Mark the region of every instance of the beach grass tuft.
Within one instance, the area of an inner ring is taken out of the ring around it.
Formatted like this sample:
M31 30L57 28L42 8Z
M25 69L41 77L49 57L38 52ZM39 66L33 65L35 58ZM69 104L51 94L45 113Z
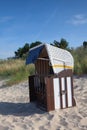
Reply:
M34 65L33 64L27 65L25 65L25 61L21 59L13 59L9 60L6 60L0 61L0 77L4 79L6 78L7 79L8 78L10 80L7 81L7 85L11 85L16 84L27 79L29 75L34 74Z

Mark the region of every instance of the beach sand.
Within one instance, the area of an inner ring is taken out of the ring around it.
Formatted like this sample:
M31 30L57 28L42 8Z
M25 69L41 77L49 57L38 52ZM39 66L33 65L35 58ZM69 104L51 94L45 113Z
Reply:
M74 77L74 93L76 102L76 106L74 107L61 110L62 109L49 112L47 112L43 111L36 107L35 103L29 103L29 94L28 83L27 81L19 84L18 85L14 85L11 87L5 85L5 81L4 80L0 80L0 130L87 130L87 77L85 76L83 77Z

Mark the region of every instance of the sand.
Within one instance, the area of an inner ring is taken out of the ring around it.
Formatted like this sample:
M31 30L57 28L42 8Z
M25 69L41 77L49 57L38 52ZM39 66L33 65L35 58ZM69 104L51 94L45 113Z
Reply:
M38 108L37 108L35 103L30 103L29 101L29 97L28 82L21 83L17 85L14 85L11 87L5 85L5 81L4 80L0 80L0 130L87 130L87 77L85 76L83 77L74 77L74 91L76 102L76 107L69 108L61 110L57 110L49 112L50 113L41 110Z

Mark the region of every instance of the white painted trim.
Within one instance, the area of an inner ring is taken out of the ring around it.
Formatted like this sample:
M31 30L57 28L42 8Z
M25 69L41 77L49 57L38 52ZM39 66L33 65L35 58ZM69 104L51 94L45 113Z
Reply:
M63 108L66 108L66 98L65 93L62 93L62 103L63 101L62 105L63 103ZM61 78L62 86L61 84L62 88L62 91L65 91L65 85L64 78Z
M41 44L36 46L30 49L29 48L29 52L35 49L44 45L46 44L43 43Z
M67 90L68 102L68 107L71 107L72 105L72 93L71 86L72 88L71 83L71 77L67 77Z
M60 109L61 108L60 95L60 91L59 78L55 78L53 79L54 89L54 99L55 109Z

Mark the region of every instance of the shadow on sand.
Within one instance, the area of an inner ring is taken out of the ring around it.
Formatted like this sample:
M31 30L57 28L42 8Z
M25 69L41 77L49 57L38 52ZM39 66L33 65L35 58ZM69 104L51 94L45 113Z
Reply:
M16 103L4 102L0 102L0 114L3 115L7 115L22 116L29 116L35 114L43 114L46 112L44 111L43 111L38 108L37 108L35 103Z

